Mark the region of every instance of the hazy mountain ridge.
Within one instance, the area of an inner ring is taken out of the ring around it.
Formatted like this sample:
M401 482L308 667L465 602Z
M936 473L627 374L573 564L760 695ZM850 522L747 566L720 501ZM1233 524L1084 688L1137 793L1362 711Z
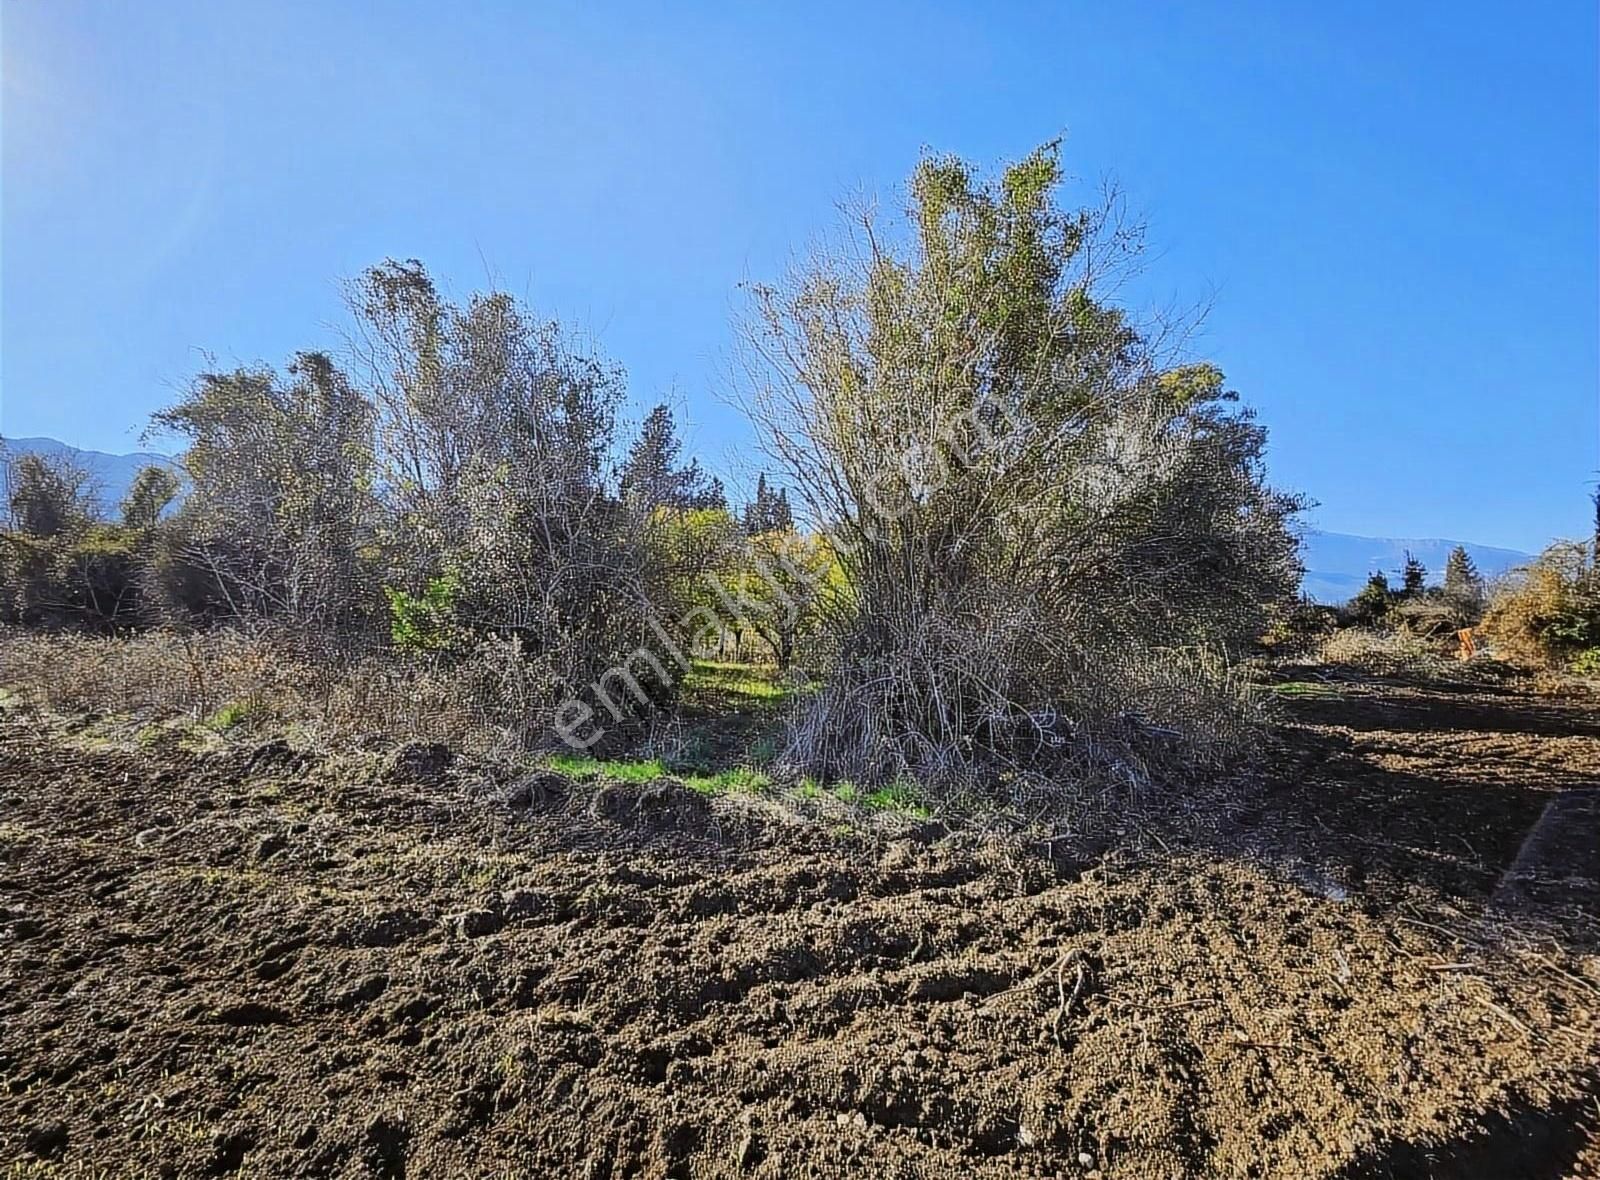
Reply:
M125 497L137 473L145 467L154 464L177 467L172 457L159 453L142 451L120 454L81 449L49 437L0 438L0 448L6 456L30 453L49 458L64 457L88 471L101 506L112 513Z
M1440 580L1448 553L1458 544L1463 544L1482 574L1489 578L1531 559L1531 555L1515 550L1440 538L1409 539L1359 536L1312 529L1305 531L1303 555L1307 571L1301 589L1317 602L1342 603L1360 590L1372 572L1382 570L1394 580L1408 550L1429 568L1431 582ZM49 437L4 439L4 449L11 453L34 453L53 457L64 455L90 471L103 505L112 510L121 502L139 469L151 463L174 464L172 457L154 452L110 453L76 448Z
M1307 570L1301 590L1315 601L1326 603L1343 603L1360 590L1373 572L1385 572L1396 585L1408 551L1428 568L1430 585L1440 583L1448 554L1458 545L1463 546L1484 578L1493 577L1531 560L1533 555L1516 550L1442 538L1390 538L1361 536L1307 529L1303 537L1302 556Z

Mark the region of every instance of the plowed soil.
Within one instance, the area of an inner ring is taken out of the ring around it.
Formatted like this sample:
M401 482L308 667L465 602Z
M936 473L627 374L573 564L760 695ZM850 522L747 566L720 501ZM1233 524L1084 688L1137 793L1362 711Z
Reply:
M593 790L539 775L516 784L415 751L395 764L380 752L314 756L281 741L230 742L209 750L108 739L103 726L11 708L0 719L0 1157L15 1175L1162 1177L1555 1176L1593 1174L1600 1159L1600 913L1594 809L1549 805L1565 792L1600 788L1600 719L1591 700L1364 680L1300 693L1260 774L1203 796L1149 799L1101 832L984 841L925 825L747 799L707 800L671 782Z

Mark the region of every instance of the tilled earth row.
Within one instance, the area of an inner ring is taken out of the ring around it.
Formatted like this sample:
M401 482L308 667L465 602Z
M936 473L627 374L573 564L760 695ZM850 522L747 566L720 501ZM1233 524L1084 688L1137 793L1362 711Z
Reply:
M16 1175L1151 1176L1569 1175L1594 1167L1600 1028L1593 841L1565 839L1560 864L1518 862L1528 832L1557 793L1598 785L1600 730L1585 705L1366 684L1297 706L1276 773L1210 801L1144 809L1094 855L1069 831L1045 844L950 837L935 825L875 825L753 800L708 801L670 782L592 790L540 775L516 783L358 754L319 759L277 740L198 753L106 741L88 726L12 709L0 718L0 1156ZM1515 863L1526 880L1507 914L1502 878Z

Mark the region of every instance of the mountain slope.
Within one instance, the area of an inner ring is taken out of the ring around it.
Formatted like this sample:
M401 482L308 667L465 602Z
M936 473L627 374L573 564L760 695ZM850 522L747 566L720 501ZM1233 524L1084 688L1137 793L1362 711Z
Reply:
M28 438L6 438L0 444L6 456L36 454L49 459L65 458L88 471L95 486L95 492L102 506L108 510L115 510L127 493L137 473L146 466L153 464L175 466L172 457L153 452L138 452L115 454L77 448L51 438L32 437Z
M1532 555L1514 550L1437 538L1382 538L1309 530L1304 535L1302 557L1307 570L1302 591L1320 603L1341 603L1359 591L1373 572L1385 572L1395 584L1408 551L1428 568L1430 584L1440 582L1449 552L1459 544L1465 548L1482 575L1492 577L1530 560Z

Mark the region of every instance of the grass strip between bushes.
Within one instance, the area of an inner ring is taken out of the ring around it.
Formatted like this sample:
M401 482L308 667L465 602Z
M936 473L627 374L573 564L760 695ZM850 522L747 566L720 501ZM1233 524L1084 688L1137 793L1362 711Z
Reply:
M766 773L749 767L737 767L713 773L672 770L662 759L608 760L579 755L557 753L546 757L545 764L558 773L583 782L601 778L627 783L642 784L669 777L700 793L712 796L735 793L758 793L782 788L782 784ZM930 813L914 783L900 782L869 790L847 780L826 785L806 775L793 787L792 793L801 799L819 799L827 795L842 803L872 811L891 811L926 819Z

